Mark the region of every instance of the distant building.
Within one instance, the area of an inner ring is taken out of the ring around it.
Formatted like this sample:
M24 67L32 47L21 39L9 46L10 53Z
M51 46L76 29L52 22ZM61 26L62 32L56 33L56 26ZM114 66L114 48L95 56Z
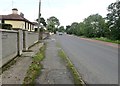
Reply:
M34 25L35 32L38 32L38 23L36 22L32 22Z
M24 14L22 13L21 12L19 16L18 11L18 9L14 8L13 10L12 8L12 14L6 15L0 15L0 23L7 24L11 24L13 29L24 29L30 31L35 31L34 28L34 23L31 22L25 18L24 19ZM4 28L3 27L3 29L4 29Z

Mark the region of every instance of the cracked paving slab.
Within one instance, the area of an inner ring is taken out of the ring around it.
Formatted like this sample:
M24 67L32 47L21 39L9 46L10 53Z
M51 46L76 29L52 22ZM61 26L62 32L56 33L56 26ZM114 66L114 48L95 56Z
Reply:
M46 57L42 62L41 62L43 66L42 72L38 78L36 79L35 83L38 84L74 84L73 79L71 75L66 66L66 65L60 57L58 57L58 47L57 49L55 38L53 41L52 39L50 40L51 39L47 40L48 44L47 42Z

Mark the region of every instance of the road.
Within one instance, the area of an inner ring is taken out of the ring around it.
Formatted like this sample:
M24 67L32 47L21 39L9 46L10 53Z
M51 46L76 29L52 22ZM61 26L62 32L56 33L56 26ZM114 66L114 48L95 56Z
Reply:
M74 36L72 36L64 34L65 35L56 35L52 36L56 39L56 41L60 43L62 48L63 48L66 54L68 55L70 59L73 63L81 75L84 81L89 84L118 84L118 48L111 46L105 45L107 44L92 41L84 40L82 38Z

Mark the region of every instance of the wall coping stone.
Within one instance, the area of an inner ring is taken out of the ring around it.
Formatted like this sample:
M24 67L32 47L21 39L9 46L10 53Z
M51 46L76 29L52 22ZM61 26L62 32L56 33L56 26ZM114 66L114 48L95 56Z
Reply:
M18 31L12 30L0 29L0 32L4 32L13 33L18 33Z

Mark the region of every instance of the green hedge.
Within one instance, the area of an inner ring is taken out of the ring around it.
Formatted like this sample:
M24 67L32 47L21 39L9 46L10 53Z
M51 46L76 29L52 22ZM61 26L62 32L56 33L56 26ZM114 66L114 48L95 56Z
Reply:
M12 29L12 25L10 24L0 24L0 28L3 29L11 30Z

